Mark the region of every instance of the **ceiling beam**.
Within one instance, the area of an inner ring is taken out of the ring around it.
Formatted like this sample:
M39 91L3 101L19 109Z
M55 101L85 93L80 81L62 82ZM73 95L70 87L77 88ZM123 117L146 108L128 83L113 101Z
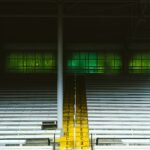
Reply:
M136 0L125 0L127 1L123 0L125 1L121 0L63 0L62 3L98 3L113 4L111 3L116 4L116 3L121 4L126 4L135 3L138 1ZM45 3L43 2L54 3L58 3L58 0L0 0L0 2L6 2L6 3L10 2L14 3L12 2L21 2L19 3L24 2L31 3L36 2L34 3L39 2Z
M133 33L132 31L132 35L133 39L136 35L136 33L137 33L139 28L143 21L143 20L147 19L145 17L147 16L145 14L148 8L148 7L150 0L139 0L139 6L140 6L144 5L143 6L141 9L140 13L138 17L138 19L134 28Z
M110 4L113 3L129 3L127 4L132 3L134 3L138 1L136 0L65 0L62 2L67 3L107 3L105 4L110 3Z
M36 3L40 2L45 3L46 2L51 3L55 3L58 1L56 0L0 0L0 3L10 3L8 2L13 3L17 3L15 2L23 3L21 2L25 3L23 2L30 3Z
M48 15L44 14L42 15L36 14L38 15L27 14L29 15L21 14L23 15L19 14L2 14L4 15L0 15L0 18L57 18L57 15ZM85 19L88 18L117 18L115 19L119 18L117 19L121 18L119 19L124 18L131 18L136 19L139 17L137 16L123 16L125 15L121 16L114 16L116 15L109 16L105 15L107 16L104 15L100 16L91 16L93 15L89 16L88 15L86 16L87 15L82 16L68 15L64 15L63 18L70 18L68 19L73 18L78 18L76 19L81 18ZM144 16L143 19L145 19L150 18L150 16Z

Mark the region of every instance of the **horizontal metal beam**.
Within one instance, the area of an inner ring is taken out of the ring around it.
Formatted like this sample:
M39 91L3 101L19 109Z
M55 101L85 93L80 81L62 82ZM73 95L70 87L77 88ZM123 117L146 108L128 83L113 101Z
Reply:
M15 15L11 14L7 14L9 15L0 15L0 18L57 18L57 15L37 15L39 14L35 15L19 15L15 14L17 15L13 14ZM137 16L103 16L105 15L101 16L76 16L66 15L62 17L65 18L135 18L135 19L139 17ZM150 16L146 16L144 17L143 18L143 19L150 18Z
M137 0L128 0L124 1L120 0L63 0L62 4L63 3L103 3L110 4L108 3L113 4L111 3L115 4L117 3L120 4L126 4L137 3ZM19 2L19 3L23 2L30 3L35 3L40 2L45 3L43 2L52 3L58 3L58 0L0 0L0 4L2 2L7 2L5 3L11 2L11 3L15 2ZM144 0L143 1L144 3Z
M11 14L7 14L9 15L0 15L0 18L57 18L57 16L55 15L17 15L13 14L15 15Z
M68 3L72 3L73 5L73 3L77 4L79 3L84 4L93 3L108 4L133 4L133 3L137 4L138 2L138 0L123 0L125 1L121 0L63 0L62 2L63 4ZM38 2L43 3L57 3L58 5L58 0L0 0L0 3L13 3L17 2L18 3L23 3L21 2L26 3L40 3ZM141 3L146 3L145 0L140 0ZM148 3L150 3L150 0L148 0Z
M110 4L108 3L113 4L111 3L117 4L115 3L124 4L137 3L137 0L128 0L124 1L120 0L65 0L62 2L67 3L103 3Z
M13 3L17 3L15 2L23 3L21 2L26 3L36 3L40 2L44 3L45 2L51 3L55 3L58 1L56 0L0 0L0 4L1 2L4 3L10 3L8 2Z
M138 16L107 16L104 15L100 16L64 16L64 18L138 18Z
M150 36L148 37L129 37L129 39L134 40L150 40Z

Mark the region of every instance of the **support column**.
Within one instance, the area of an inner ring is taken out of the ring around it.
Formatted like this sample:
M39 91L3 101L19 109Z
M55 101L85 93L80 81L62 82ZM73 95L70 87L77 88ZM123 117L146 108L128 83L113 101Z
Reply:
M123 46L122 53L121 52L122 58L122 75L124 76L128 75L129 71L129 62L130 58L129 53L131 56L131 52L129 50L128 45L126 42Z
M58 5L58 26L57 33L58 31L57 36L58 36L57 43L58 41L57 50L58 48L57 55L57 114L58 118L57 119L58 123L58 127L59 129L63 129L63 9L61 0L59 0Z

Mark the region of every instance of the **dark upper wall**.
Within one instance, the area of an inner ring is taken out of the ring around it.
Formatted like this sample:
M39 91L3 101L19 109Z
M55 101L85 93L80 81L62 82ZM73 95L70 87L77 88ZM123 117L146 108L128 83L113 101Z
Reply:
M64 44L73 43L122 43L128 45L132 44L134 42L141 43L145 42L149 43L150 39L150 15L149 2L147 3L143 0L103 0L64 0L63 4L64 8L63 10L64 14ZM0 39L1 43L16 42L34 42L41 43L39 42L57 43L57 1L55 0L0 0Z
M150 51L150 11L149 7L150 3L143 0L64 0L63 7L64 5L64 55L68 53L68 51L78 50L89 51L119 51L123 57L126 62L126 58L133 56L132 55L132 51L138 52L139 51ZM57 1L55 0L0 0L0 69L1 73L0 76L6 76L4 64L5 60L5 56L10 52L17 51L32 51L37 50L42 51L47 50L51 51L52 50L57 51Z

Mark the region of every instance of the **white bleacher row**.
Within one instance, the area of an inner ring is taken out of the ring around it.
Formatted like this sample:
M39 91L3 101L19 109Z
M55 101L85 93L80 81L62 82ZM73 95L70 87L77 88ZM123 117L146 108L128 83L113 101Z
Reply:
M30 136L30 134L26 134L14 135L2 135L0 136L0 140L6 140L7 138L8 142L7 140L8 143L6 144L9 144L9 140L16 139L26 139L24 140L29 139L49 139L47 138L52 139L54 138L54 134L56 134L55 137L58 138L60 137L60 131L58 132L56 132L53 130L54 131L46 134L42 134L38 133L36 134L32 133ZM34 130L34 132L37 132L37 130Z
M6 147L5 146L1 146L0 149L1 150L53 150L53 147L51 146L23 146L25 147L21 146L12 146L14 147L10 146Z
M150 148L150 146L96 146L95 145L94 150L149 150Z
M53 139L55 133L56 137L60 137L60 130L42 130L42 122L57 121L57 108L56 93L56 89L54 85L53 88L49 89L50 88L46 89L43 90L40 86L41 89L30 87L25 89L23 88L19 88L15 89L11 88L0 89L0 150L5 149L9 150L9 148L12 150L27 149L32 150L37 149L47 150L52 148L49 146L42 147L38 146L36 148L36 145L31 147L27 146L23 147L13 147L9 145L20 145L25 144L27 139L44 139L49 138ZM5 147L3 146L8 145L10 146Z
M101 79L97 77L96 78L90 77L86 77L86 92L88 111L89 129L89 133L92 134L94 139L99 138L103 139L104 138L108 139L111 138L122 138L120 139L129 138L133 138L137 139L137 138L141 139L146 138L150 139L150 84L150 80L147 78L136 77L120 78L109 79L109 78L105 79L105 78ZM95 147L95 149L110 149L114 150L119 149L128 149L126 148L116 147L114 148L110 146L106 147L101 145L101 148L98 146ZM131 149L136 149L136 147L132 147ZM150 148L150 147L146 148L145 146L145 150L146 149ZM149 144L150 146L150 141Z

